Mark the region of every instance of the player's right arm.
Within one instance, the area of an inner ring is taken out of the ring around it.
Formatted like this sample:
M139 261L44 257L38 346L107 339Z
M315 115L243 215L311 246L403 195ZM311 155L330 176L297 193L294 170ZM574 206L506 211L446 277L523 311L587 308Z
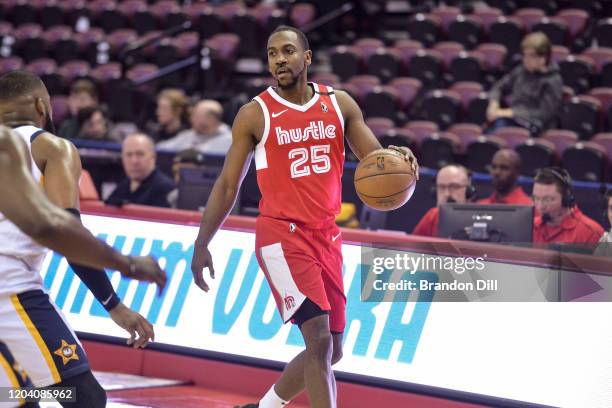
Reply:
M227 154L221 174L215 183L207 203L201 222L199 232L194 245L194 254L192 259L191 268L196 285L205 291L210 290L203 277L203 268L209 268L210 277L214 278L214 270L211 255L208 246L213 237L233 207L236 200L241 183L248 169L256 142L255 135L261 134L263 127L263 117L261 109L257 103L252 101L241 108L236 117L232 129L232 144Z
M124 275L137 279L155 282L163 289L167 277L154 260L146 258L130 258L114 250L103 242L98 240L71 215L50 202L32 177L30 171L27 149L24 142L7 127L0 126L0 212L24 232L42 245L62 254L72 261L99 268L108 267L119 271Z

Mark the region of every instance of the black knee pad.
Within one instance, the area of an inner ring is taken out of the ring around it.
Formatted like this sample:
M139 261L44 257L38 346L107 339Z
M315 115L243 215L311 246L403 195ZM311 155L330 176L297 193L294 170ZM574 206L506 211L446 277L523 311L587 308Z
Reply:
M105 391L90 371L84 373L67 379L56 385L58 387L76 387L76 402L62 402L61 405L65 408L105 408L107 399Z

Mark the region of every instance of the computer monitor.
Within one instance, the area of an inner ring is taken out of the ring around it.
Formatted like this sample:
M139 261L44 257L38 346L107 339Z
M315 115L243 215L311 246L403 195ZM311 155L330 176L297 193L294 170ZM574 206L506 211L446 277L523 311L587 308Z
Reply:
M438 232L438 237L457 239L492 242L515 243L532 243L534 207L525 205L481 204L460 204L452 203L440 205Z
M196 167L187 167L181 168L179 172L178 196L177 209L198 210L206 206L206 204L215 182L221 171L221 167L211 166L200 166Z

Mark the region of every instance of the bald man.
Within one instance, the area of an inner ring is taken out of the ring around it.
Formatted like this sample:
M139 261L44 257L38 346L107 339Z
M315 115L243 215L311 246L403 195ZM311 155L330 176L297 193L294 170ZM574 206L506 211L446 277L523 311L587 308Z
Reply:
M99 262L103 248L85 234L78 221L71 224L75 234L69 234L66 214L79 215L78 188L81 166L75 147L69 142L54 135L50 97L41 79L26 71L14 71L0 77L0 123L12 129L3 128L1 158L8 163L8 168L2 169L1 185L9 192L0 193L2 206L0 218L0 342L12 356L0 355L0 359L10 360L14 356L36 386L60 385L77 387L77 396L82 407L104 407L106 395L91 373L86 356L79 342L44 289L40 271L47 251L36 242L61 250L69 257L70 266L109 312L116 323L131 333L133 343L136 331L141 335L136 345L144 345L153 335L152 326L141 316L121 304L104 270L86 267L79 263L100 267L114 265ZM49 239L43 240L39 235L20 224L19 216L43 218L41 228L45 228L44 216L63 219L65 237L61 246ZM15 385L10 372L0 369L0 386ZM135 264L121 267L133 276ZM39 206L32 206L31 201L40 201ZM87 256L86 251L99 251ZM29 178L22 175L30 172ZM97 257L98 262L90 262Z
M439 208L442 204L451 203L456 203L463 204L472 198L473 193L472 189L470 172L463 166L456 164L450 164L440 169L436 177L436 184L435 188L437 203L436 207L431 208L423 217L415 227L412 233L416 235L437 237L438 233Z
M168 196L176 187L174 181L156 168L156 154L154 142L147 134L137 133L128 136L123 142L121 155L123 167L127 178L121 181L106 201L108 204L120 205L129 203L161 207L170 207Z
M477 201L481 204L506 204L533 205L531 198L526 194L521 187L517 185L517 181L520 175L521 163L521 159L517 152L511 149L501 149L493 156L490 169L490 173L494 190L491 196Z
M178 151L182 151L188 149L195 149L203 153L219 155L225 155L229 149L232 141L231 128L226 124L222 122L223 108L219 102L212 100L202 100L196 104L191 113L191 129L182 131L172 138L168 140L158 143L159 148Z

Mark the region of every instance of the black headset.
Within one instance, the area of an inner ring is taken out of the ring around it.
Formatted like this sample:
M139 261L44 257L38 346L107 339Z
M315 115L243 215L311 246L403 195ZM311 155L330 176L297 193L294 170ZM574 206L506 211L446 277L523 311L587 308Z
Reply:
M572 179L569 173L565 169L558 167L550 167L546 168L538 169L534 178L536 181L540 175L549 175L553 177L561 182L562 190L561 194L562 196L562 206L567 208L571 208L575 203L575 198L572 185Z
M466 201L470 202L477 198L477 194L476 189L472 182L472 171L460 164L451 163L453 164L448 164L444 166L437 171L439 171L443 168L448 166L452 166L460 168L464 170L467 176L468 180L468 184L466 187L466 191L465 195ZM434 184L431 188L431 193L435 198L437 191L436 184L434 178Z

